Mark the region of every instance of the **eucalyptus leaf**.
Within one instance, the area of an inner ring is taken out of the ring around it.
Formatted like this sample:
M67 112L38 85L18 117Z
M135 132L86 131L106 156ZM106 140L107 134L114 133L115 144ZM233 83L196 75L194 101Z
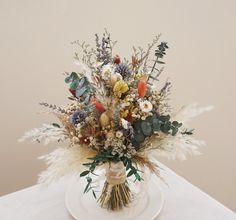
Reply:
M161 126L161 121L157 120L159 119L154 119L152 124L154 132L155 131L159 131Z
M168 121L166 121L162 127L163 129L161 130L165 133L168 133L171 128L171 123Z
M76 90L78 86L78 80L74 80L70 85L70 89Z
M84 83L85 83L85 79L87 78L84 77L80 79L78 85L79 88L83 87Z
M152 128L151 123L147 122L148 121L143 121L141 124L142 131L145 136L150 136L151 135L153 131Z
M178 128L177 127L173 127L175 128L172 128L172 136L175 136L178 132Z
M82 88L76 90L76 97L79 98L80 97L86 92L87 88L86 87L82 87Z
M139 143L142 143L145 139L145 137L141 130L136 130L138 131L135 131L134 135L134 139Z
M97 198L94 190L92 190L93 195L95 199Z
M88 192L88 188L90 187L91 182L88 182L84 190L84 193Z
M83 171L80 175L80 177L86 176L86 175L90 173L90 171L86 170L87 171Z
M137 170L133 170L133 169L129 171L127 175L127 177L129 177L135 173L136 171Z
M173 121L172 124L173 126L178 127L179 123L177 121Z
M167 121L171 120L170 119L170 115L163 115L159 117L160 120L164 122Z
M56 123L52 123L53 126L59 128L60 128L60 125Z

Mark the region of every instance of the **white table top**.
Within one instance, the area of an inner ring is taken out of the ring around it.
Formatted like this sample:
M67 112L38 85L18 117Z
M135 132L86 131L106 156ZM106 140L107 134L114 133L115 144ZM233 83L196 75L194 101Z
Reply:
M198 188L194 186L178 175L163 165L161 165L165 170L165 178L169 184L169 188L162 184L161 189L165 199L164 209L156 220L236 220L236 214L203 192ZM9 194L0 198L0 219L3 220L74 220L67 211L64 202L65 191L66 185L61 182L47 188L44 188L38 185L33 186L14 193Z

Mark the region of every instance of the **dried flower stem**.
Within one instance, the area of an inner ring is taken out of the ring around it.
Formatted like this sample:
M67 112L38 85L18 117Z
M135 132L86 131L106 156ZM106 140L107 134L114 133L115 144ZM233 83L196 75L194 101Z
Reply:
M62 113L66 113L66 111L60 107L59 107L54 104L54 105L46 103L47 102L42 102L40 103L39 104L39 105L43 105L42 106L50 108L54 111L58 111Z
M109 210L116 211L120 210L124 207L128 206L131 202L131 192L127 181L124 182L124 183L116 185L112 185L110 184L106 181L104 185L103 190L99 199L98 200L98 201L101 205L103 208L107 208Z

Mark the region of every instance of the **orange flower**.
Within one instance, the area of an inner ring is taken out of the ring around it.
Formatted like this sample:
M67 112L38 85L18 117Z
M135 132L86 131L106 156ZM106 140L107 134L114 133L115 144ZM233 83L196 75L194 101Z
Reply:
M141 78L138 84L138 91L139 97L144 97L146 95L147 89L147 85L146 78Z

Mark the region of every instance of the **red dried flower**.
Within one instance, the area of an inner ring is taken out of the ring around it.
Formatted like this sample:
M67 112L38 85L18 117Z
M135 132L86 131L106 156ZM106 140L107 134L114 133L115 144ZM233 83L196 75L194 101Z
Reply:
M117 64L121 63L121 61L119 55L116 55L114 58L114 63Z

